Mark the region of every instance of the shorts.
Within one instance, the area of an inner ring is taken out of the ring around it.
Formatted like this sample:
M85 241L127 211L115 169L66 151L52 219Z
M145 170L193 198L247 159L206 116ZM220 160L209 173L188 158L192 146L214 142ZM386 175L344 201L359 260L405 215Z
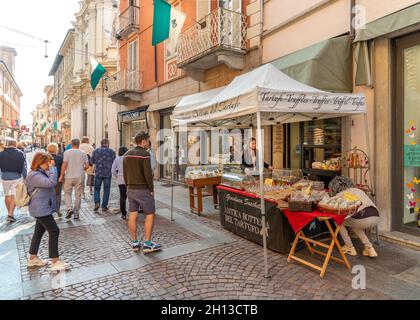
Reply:
M13 180L2 180L2 184L5 196L15 196L16 194L16 188L19 183L22 182L22 179L17 179Z
M127 189L127 196L129 204L129 212L138 212L141 208L145 214L151 214L155 213L155 201L149 189Z

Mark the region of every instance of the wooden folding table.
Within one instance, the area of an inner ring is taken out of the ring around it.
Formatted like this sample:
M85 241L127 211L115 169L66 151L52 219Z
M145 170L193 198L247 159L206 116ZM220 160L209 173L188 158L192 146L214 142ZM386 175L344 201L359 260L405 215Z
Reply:
M196 213L200 215L203 210L203 197L209 196L213 197L213 203L216 210L218 207L218 200L217 191L216 187L221 184L221 179L220 175L215 177L211 177L195 179L185 179L185 183L189 188L189 194L190 206L191 212ZM212 188L210 193L203 193L202 189L206 187ZM195 198L197 198L197 208L195 205ZM197 192L194 192L196 188Z
M330 260L343 264L350 270L350 265L345 255L337 238L338 234L341 224L336 224L335 231L330 222L331 219L333 219L331 215L324 214L326 215L321 214L315 218L325 223L331 235L331 239L326 239L329 240L329 244L306 237L301 228L297 233L288 257L287 261L295 260L296 261L319 271L320 271L320 277L323 278ZM302 258L296 256L295 251L297 244L299 240L303 240L311 255L316 254L324 256L325 258L321 267L315 264L307 261ZM311 246L311 244L325 248L327 252L320 251ZM286 210L284 212L290 221L290 216L297 213ZM341 258L332 255L334 247L337 249ZM306 213L300 212L298 214L304 214Z

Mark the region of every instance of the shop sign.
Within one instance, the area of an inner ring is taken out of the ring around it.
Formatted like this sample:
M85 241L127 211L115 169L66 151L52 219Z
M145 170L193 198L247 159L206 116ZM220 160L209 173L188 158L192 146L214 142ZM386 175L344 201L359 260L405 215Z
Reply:
M139 110L141 111L135 111L128 113L123 114L122 117L122 122L129 122L142 119L145 119L145 111L143 110Z
M407 167L420 167L420 145L404 145L404 166Z
M246 239L262 245L263 241L262 230L262 221L260 199L251 198L232 192L225 190L219 190L220 208L220 217L222 226L234 233ZM293 240L293 232L286 219L273 202L266 201L265 204L266 211L267 243L268 248L280 252L287 253L290 249L290 244Z

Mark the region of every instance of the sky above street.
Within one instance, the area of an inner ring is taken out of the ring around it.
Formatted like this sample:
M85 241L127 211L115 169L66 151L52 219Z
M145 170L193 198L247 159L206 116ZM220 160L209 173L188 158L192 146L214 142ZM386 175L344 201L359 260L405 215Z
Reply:
M79 9L78 0L24 0L12 1L0 0L0 45L3 45L16 48L17 54L15 65L15 78L23 94L21 101L21 116L22 124L29 124L33 121L30 114L37 104L41 103L44 97L43 89L45 85L53 84L53 77L49 77L48 75L54 60L68 29L72 27L71 22L75 20L74 14ZM35 39L6 29L1 26L17 30L40 39ZM42 39L48 40L48 58L44 58L45 52L44 43Z

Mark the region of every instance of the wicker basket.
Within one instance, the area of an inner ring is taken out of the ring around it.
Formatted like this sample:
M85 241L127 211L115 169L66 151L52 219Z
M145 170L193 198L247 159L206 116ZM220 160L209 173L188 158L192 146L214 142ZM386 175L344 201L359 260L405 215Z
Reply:
M327 213L327 214L346 215L351 215L357 212L359 206L355 206L344 209L338 209L327 206L326 206L319 204L318 203L318 208L320 212Z
M290 212L291 211L295 211L312 212L314 209L314 202L300 201L291 201L289 200L288 204Z

